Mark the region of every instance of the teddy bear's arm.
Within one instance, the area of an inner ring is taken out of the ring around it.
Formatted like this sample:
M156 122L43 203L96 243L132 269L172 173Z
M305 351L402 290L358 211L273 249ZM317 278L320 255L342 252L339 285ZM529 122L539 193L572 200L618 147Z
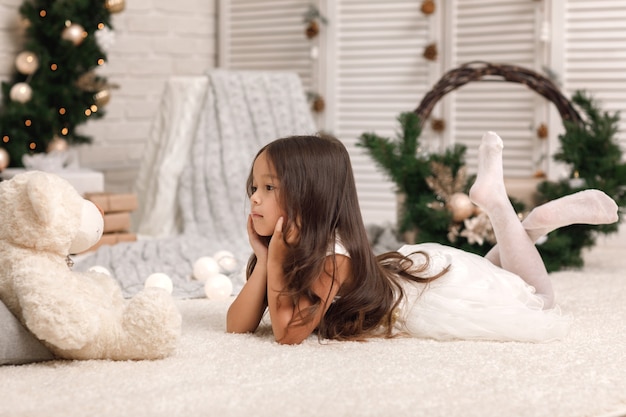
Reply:
M22 309L22 313L26 326L36 337L64 350L79 349L94 338L100 329L100 321L92 303L82 300L79 294L72 294L64 287L46 280L35 279L31 275L30 279L17 279L16 283L20 289L17 295Z

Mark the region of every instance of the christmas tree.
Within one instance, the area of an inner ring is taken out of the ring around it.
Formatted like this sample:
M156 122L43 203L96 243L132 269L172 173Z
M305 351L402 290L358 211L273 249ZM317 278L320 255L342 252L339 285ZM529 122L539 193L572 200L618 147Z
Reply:
M112 86L108 84L105 78L96 74L96 69L106 63L105 44L111 35L110 14L122 11L125 5L123 0L34 0L24 2L19 9L25 29L24 50L17 55L15 62L16 71L9 82L2 82L2 101L0 105L0 170L9 166L22 166L22 158L24 154L63 150L71 145L91 142L91 138L78 132L76 127L92 118L103 117L103 107L108 103Z

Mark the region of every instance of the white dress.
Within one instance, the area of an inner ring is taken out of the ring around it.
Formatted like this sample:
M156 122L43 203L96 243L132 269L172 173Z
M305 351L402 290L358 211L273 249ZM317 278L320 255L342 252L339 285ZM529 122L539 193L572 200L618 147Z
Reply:
M454 248L434 243L425 243L414 245L406 245L399 249L400 253L413 259L418 265L423 262L423 255L413 253L419 251L427 253L431 259L429 270L425 272L426 276L435 275L448 265L452 266L446 274L427 284L403 281L405 296L399 308L396 329L416 337L431 338L441 340L461 339L540 342L563 338L568 333L570 318L562 315L559 307L543 310L543 299L535 294L535 289L516 275L494 265L483 257Z

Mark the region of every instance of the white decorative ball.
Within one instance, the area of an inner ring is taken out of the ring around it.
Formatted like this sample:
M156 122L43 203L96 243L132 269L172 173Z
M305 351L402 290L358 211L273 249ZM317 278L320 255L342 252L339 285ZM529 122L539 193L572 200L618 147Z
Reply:
M207 256L203 256L196 260L193 266L193 277L197 280L205 282L207 279L220 273L220 266L214 258Z
M108 276L112 276L111 272L106 268L102 266L98 265L96 265L89 268L88 271L95 272L107 275Z
M31 87L27 83L23 82L15 83L10 90L9 97L10 95L11 100L22 103L28 102L32 97L33 92Z
M236 271L238 264L234 254L226 250L222 250L215 253L213 257L217 262L220 268L220 273L230 274Z
M172 281L168 275L164 273L153 273L147 278L144 284L145 288L152 287L162 288L171 294L173 290L173 285Z
M233 285L230 279L226 276L222 274L217 274L207 279L204 287L205 293L207 297L212 300L225 300L229 298L232 293Z

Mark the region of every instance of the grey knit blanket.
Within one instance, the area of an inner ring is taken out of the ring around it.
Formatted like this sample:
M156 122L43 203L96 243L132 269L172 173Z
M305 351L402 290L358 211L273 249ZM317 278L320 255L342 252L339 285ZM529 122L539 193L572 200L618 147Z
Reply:
M206 77L180 78L171 79L166 88L138 176L137 187L140 206L132 223L141 237L138 241L100 247L91 254L77 259L74 269L82 271L96 265L106 267L120 283L125 296L130 297L139 291L150 274L160 272L167 274L174 282L173 295L178 298L204 297L203 284L192 277L193 264L200 256L210 256L221 249L234 253L240 268L231 275L236 292L244 282L242 273L250 253L246 229L248 206L245 184L253 158L260 147L273 139L294 134L313 134L315 129L299 77L291 73L216 71L209 72Z

